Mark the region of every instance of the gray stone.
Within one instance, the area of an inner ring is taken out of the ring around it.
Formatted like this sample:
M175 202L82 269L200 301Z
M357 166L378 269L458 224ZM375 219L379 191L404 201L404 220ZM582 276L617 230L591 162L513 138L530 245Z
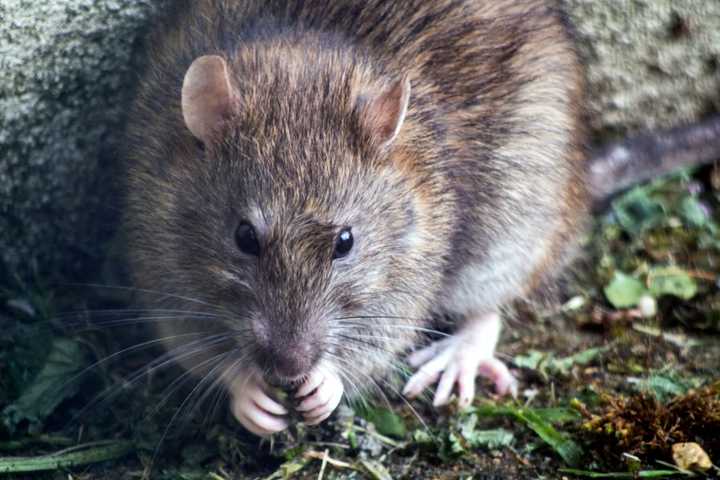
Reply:
M118 179L114 170L119 129L131 92L134 49L153 12L159 9L159 0L0 0L0 261L0 272L26 275L35 269L44 276L60 277L96 266L102 257L105 240L117 219L117 209L108 206L110 194L117 190ZM566 0L571 18L576 25L581 44L579 49L588 62L591 129L598 136L617 136L633 130L671 125L692 120L707 112L720 110L720 0Z
M109 192L117 190L111 171L118 129L129 99L131 79L131 51L153 8L151 0L47 0L0 0L0 256L6 272L26 274L35 270L45 275L57 273L59 278L93 264L102 254L99 241L112 226L113 211L102 208Z
M624 135L629 131L671 126L692 121L703 115L720 110L720 0L566 0L580 39L580 50L588 64L590 126L596 134Z

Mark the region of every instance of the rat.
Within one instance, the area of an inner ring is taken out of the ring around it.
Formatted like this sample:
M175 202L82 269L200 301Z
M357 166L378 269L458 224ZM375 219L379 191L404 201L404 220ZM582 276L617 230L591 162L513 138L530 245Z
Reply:
M273 394L273 386L287 388L304 422L311 425L325 421L345 396L353 398L377 387L441 316L453 319L452 335L412 352L406 360L415 369L402 392L411 399L435 384L434 406L446 405L455 393L461 408L472 403L477 375L490 379L499 394L515 393L518 382L494 353L501 329L501 308L553 278L573 256L594 199L583 118L584 79L567 20L554 2L543 0L245 0L176 1L149 38L149 57L127 123L127 221L131 274L147 308L167 307L186 314L173 322L158 322L156 333L174 360L202 379L197 388L225 387L233 414L247 430L265 436L288 428L291 409Z

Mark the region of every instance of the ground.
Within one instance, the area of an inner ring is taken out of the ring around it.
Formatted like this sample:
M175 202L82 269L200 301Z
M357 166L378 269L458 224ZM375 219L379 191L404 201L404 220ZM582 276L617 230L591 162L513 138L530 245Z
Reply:
M614 471L616 478L663 478L690 475L673 460L672 446L681 442L695 442L718 464L720 459L720 351L720 232L720 170L711 166L635 189L614 202L608 212L598 214L579 259L559 287L546 291L542 302L522 302L508 312L500 353L521 382L517 400L492 397L488 384L482 384L472 408L459 412L453 407L436 412L427 398L407 403L387 386L386 395L364 405L346 406L318 428L295 427L289 432L261 442L246 434L214 400L201 404L173 366L147 373L148 361L161 353L152 345L112 356L137 341L142 322L119 321L128 317L125 297L98 287L18 283L0 292L0 410L0 472L21 471L16 478L87 479L376 478L498 479L507 478L580 478ZM699 477L719 475L712 467Z

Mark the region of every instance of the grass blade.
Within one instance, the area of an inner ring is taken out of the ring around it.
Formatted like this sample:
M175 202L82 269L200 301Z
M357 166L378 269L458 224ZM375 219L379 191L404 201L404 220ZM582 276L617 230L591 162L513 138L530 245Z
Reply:
M0 458L0 473L13 473L45 471L69 468L112 460L120 458L134 450L133 443L125 441L109 441L105 442L97 442L64 450L56 453L34 457L10 457Z

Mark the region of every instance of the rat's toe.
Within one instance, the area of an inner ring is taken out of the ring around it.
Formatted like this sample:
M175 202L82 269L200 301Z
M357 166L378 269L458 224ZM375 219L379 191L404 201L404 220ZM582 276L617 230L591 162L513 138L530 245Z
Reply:
M442 374L439 382L436 391L433 401L433 405L436 407L446 405L449 401L455 384L458 379L459 369L457 363L450 363Z
M231 410L236 419L248 430L257 435L264 436L284 430L288 427L288 421L282 416L287 414L287 410L281 405L266 394L263 389L260 381L254 376L250 376L243 381L235 384L231 391Z
M288 414L288 410L282 405L274 400L262 391L257 391L252 397L252 399L259 408L271 414L280 416Z
M313 394L303 400L296 408L297 411L302 412L308 412L326 404L327 404L330 399L331 392L326 388L323 382L316 390Z
M302 412L305 422L310 425L314 425L326 419L338 406L344 392L344 388L341 379L333 373L329 373L324 376L323 382L315 388L310 390L311 394L303 400L297 408L298 411Z
M475 395L475 382L476 372L474 369L466 368L461 368L458 378L458 404L461 409L467 408L471 405Z
M320 370L315 370L304 382L298 389L295 393L295 398L302 398L310 394L316 389L324 382L325 378L325 374Z
M450 357L447 350L439 351L438 342L418 352L431 351L436 354L420 367L416 373L411 376L403 390L403 394L410 398L414 398L421 394L423 390L429 387L437 381L443 371L447 367ZM416 359L424 358L424 352L423 355L417 357Z
M305 423L309 425L316 425L327 419L332 414L339 404L341 400L343 392L341 389L334 389L331 393L331 395L327 403L303 414Z
M264 410L249 398L243 398L233 402L232 409L234 415L239 422L248 430L256 435L265 436L285 430L288 426L288 422L283 418L272 414Z
M426 347L420 349L410 353L407 357L408 363L413 367L417 368L426 363L435 357L444 349L447 339L431 343L431 344Z
M518 384L515 378L503 362L494 357L483 361L479 366L478 373L482 376L487 378L494 383L496 391L498 395L504 395L511 394L514 398L517 394Z

